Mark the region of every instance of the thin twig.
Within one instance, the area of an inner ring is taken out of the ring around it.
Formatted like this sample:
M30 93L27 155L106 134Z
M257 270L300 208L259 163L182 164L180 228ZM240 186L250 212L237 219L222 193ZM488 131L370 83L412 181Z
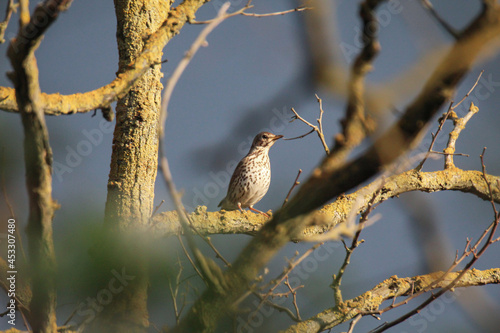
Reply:
M182 274L183 268L183 267L179 257L178 259L178 263L179 269L175 282L176 284L175 291L172 287L171 283L170 278L167 277L169 286L170 293L173 304L175 317L176 319L176 324L178 325L180 321L180 317L182 312L183 306L179 310L177 303L177 299L180 283L180 278Z
M284 283L287 287L292 295L293 299L293 304L296 312L296 316L299 321L303 320L301 319L299 310L296 297L296 289L297 289L302 286L300 286L295 289L292 288L289 282L288 275Z
M300 139L306 136L307 136L315 131L313 128L312 130L307 133L296 137L290 138L283 138L283 140L293 140Z
M191 219L188 215L187 211L184 209L185 216L187 217L189 224L190 228L201 238L205 241L214 252L217 258L222 260L226 267L230 267L231 266L230 262L226 260L213 244L210 237L206 236L199 232L195 226L193 224Z
M251 17L267 17L283 15L295 12L299 12L307 10L313 9L313 7L308 7L300 6L293 9L277 12L268 13L260 14L254 13L250 13L244 12L253 7L253 5L247 4L242 8L234 12L225 15L225 19L228 18L240 15ZM193 24L209 24L213 22L213 20L199 21L191 20L190 23Z
M343 240L344 247L346 251L346 255L344 261L337 274L333 276L333 281L331 287L334 291L334 296L336 303L336 305L340 305L343 301L342 293L340 288L343 276L347 267L350 263L350 259L354 251L360 244L364 242L363 240L359 240L362 231L368 220L368 217L375 207L375 200L378 195L383 187L384 181L382 181L380 185L378 190L374 192L370 200L366 209L362 214L359 222L358 229L355 234L352 241L351 246L348 248Z
M180 235L177 235L177 237L182 248L184 253L188 259L194 269L200 278L206 283L205 279L203 275L198 268L189 254L184 244Z
M447 111L439 120L439 126L435 134L431 133L432 139L431 143L428 149L428 151L424 158L415 169L416 171L420 171L431 153L449 155L451 155L450 152L444 153L439 152L432 150L438 135L442 129L446 120L452 118L455 122L456 115L454 111L472 92L475 88L479 82L481 77L485 70L482 70L478 76L475 82L471 88L457 104L453 105L455 102L451 101ZM456 154L462 156L468 156L470 155L464 154Z
M295 115L290 122L292 122L298 119L303 122L310 127L316 132L320 130L319 129L318 127L312 124L303 118L297 113L293 107L292 106L291 110Z
M282 207L287 203L291 194L295 187L299 185L301 183L298 180L302 172L302 169L299 169L298 173L293 184L288 193L282 205Z
M301 321L299 319L293 313L290 309L284 306L279 305L269 300L264 298L264 296L263 296L258 293L254 292L253 294L259 298L260 298L261 302L260 304L265 304L274 308L281 312L283 312L288 315L291 319L297 322ZM252 316L249 316L249 320L247 322L247 326L249 321L253 318L254 313L253 312ZM260 305L259 308L260 310Z
M458 39L460 34L450 25L436 12L432 4L427 0L421 0L423 7L427 9L432 16L437 20L446 31L456 39Z
M433 147L438 136L443 127L445 122L448 118L452 111L452 107L453 101L451 101L447 111L439 120L439 125L437 130L435 134L431 133L432 139L431 143L425 156L419 164L415 169L416 171L420 171L428 158L433 151Z
M484 155L486 151L486 147L484 147L481 155L480 156L482 170L482 174L485 182L487 185L488 190L490 195L490 202L492 206L492 209L494 213L495 219L498 219L498 211L497 211L494 199L493 191L491 187L491 185L487 178L486 167L484 161Z
M231 267L231 263L222 256L222 255L216 248L213 244L210 237L204 236L202 237L215 253L217 258L221 259L227 267Z
M359 314L351 321L348 332L346 333L353 333L354 329L354 328L357 323L362 317L362 316L363 315Z
M459 153L449 153L437 151L432 150L432 151L429 152L433 154L443 155L448 156L446 155L457 156L470 157L470 155L469 154Z
M303 254L303 255L294 261L290 261L288 265L279 276L275 279L271 281L266 285L262 288L266 288L272 285L268 291L265 295L260 295L259 293L253 292L253 294L257 294L261 301L253 313L249 316L248 321L250 321L253 317L260 309L265 302L274 294L274 290L284 281L293 270L296 267L306 258L312 253L319 247L325 243L317 243Z
M251 13L242 12L241 15L245 16L254 17L267 17L283 15L295 12L300 12L302 11L314 9L313 7L308 7L300 6L293 9L283 11L279 12L267 13L263 14Z
M152 220L157 213L160 207L164 204L165 200L162 200L155 208L152 213L151 216L150 220L151 218Z
M318 119L317 120L319 128L319 131L317 131L319 137L321 141L327 155L331 152L330 151L327 144L326 143L323 132L322 119L324 111L323 110L322 103L322 99L317 96L319 95L315 94L315 96L319 105L320 113L320 115Z
M482 70L478 76L474 84L464 97L455 105L452 107L452 111L453 110L459 106L472 92L475 88L479 82L481 77L484 72L484 70Z
M326 143L323 131L322 122L322 117L324 112L322 106L322 101L317 94L315 96L317 100L319 105L320 113L319 117L317 120L318 126L314 125L299 115L292 106L291 110L295 115L290 122L292 122L298 119L313 129L311 131L301 136L295 138L285 139L286 140L291 140L301 138L306 136L314 132L316 132L322 144L327 156L330 152L329 148Z

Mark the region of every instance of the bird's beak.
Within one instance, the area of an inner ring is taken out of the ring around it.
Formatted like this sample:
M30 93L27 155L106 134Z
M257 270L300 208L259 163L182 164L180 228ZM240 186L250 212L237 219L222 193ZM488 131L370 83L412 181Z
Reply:
M283 135L276 135L273 139L273 141L275 141L283 137Z

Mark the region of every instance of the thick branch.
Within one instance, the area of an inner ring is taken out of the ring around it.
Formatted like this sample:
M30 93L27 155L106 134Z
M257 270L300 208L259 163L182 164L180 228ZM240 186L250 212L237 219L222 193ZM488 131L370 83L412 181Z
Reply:
M196 11L206 0L187 0L175 8L170 11L168 17L157 31L151 35L145 43L144 47L132 63L127 64L121 71L115 79L107 85L89 92L68 95L40 93L40 107L46 115L63 115L77 113L84 113L97 109L108 108L112 103L125 96L138 80L154 65L159 63L157 55L171 38L178 34L184 24L194 17ZM11 112L18 112L19 108L15 98L14 89L7 87L0 87L0 109Z
M433 192L450 190L473 194L484 200L490 201L489 191L480 171L466 171L455 168L455 169L432 172L419 172L412 170L388 178L376 197L374 203L378 203L411 191ZM263 226L267 222L267 218L259 214L254 214L250 212L228 211L207 212L206 207L200 205L190 216L193 227L202 234L242 234L255 235ZM366 190L371 187L368 186L348 195L341 196L334 202L304 217L306 226L296 240L306 239L310 236L321 234L344 222L355 203L360 207L359 211L365 210L374 193ZM168 236L183 233L175 210L156 215L153 221L153 233L158 237ZM492 187L495 202L500 203L500 177L488 175L488 180Z
M328 309L302 322L291 326L283 332L290 333L294 333L305 332L309 333L318 332L329 329L352 319L359 314L363 312L369 312L378 309L384 301L392 299L396 297L409 296L414 292L418 292L443 275L442 271L414 277L402 278L398 278L394 276L384 281L372 289L353 299L349 300L337 307ZM493 268L488 270L482 271L474 269L469 271L460 279L456 285L457 288L464 287L478 286L490 284L500 284L500 268ZM443 280L434 286L434 290L445 287L457 277L462 271L457 272L449 273Z

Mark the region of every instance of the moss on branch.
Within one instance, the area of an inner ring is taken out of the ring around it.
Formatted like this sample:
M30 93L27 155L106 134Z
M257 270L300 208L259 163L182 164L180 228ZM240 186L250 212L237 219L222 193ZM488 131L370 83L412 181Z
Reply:
M321 332L353 319L359 314L376 310L380 307L383 302L398 297L410 296L411 294L419 291L443 275L444 272L435 272L430 274L412 277L400 278L393 276L379 284L372 289L355 298L345 302L340 306L328 309L304 321L291 326L282 332L287 333L306 333ZM500 284L500 268L493 268L484 271L473 269L467 272L457 283L456 288L486 285L487 284ZM457 277L461 272L457 272L449 273L445 278L434 286L434 289L439 289L445 287Z
M420 172L412 170L388 178L375 199L375 203L381 202L393 197L412 191L433 192L450 190L473 194L484 200L490 200L488 189L480 171L466 171L455 168L433 172ZM193 227L203 234L243 234L254 235L260 230L267 220L264 216L247 211L243 213L236 211L226 211L208 212L206 206L199 206L190 216ZM326 205L320 209L305 216L307 226L302 232L299 238L303 239L313 235L321 234L346 220L356 202L359 208L358 213L366 208L375 192L367 186L351 194L339 196L333 203ZM177 214L174 210L157 215L153 221L153 231L158 236L167 236L181 233L182 229L178 221ZM492 187L495 202L500 203L500 177L488 175L488 180Z

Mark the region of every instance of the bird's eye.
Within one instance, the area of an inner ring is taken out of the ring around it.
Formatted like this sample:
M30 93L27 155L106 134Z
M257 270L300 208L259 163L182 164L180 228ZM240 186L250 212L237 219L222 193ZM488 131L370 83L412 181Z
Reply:
M267 135L263 135L262 138L264 139L268 139L268 136Z

